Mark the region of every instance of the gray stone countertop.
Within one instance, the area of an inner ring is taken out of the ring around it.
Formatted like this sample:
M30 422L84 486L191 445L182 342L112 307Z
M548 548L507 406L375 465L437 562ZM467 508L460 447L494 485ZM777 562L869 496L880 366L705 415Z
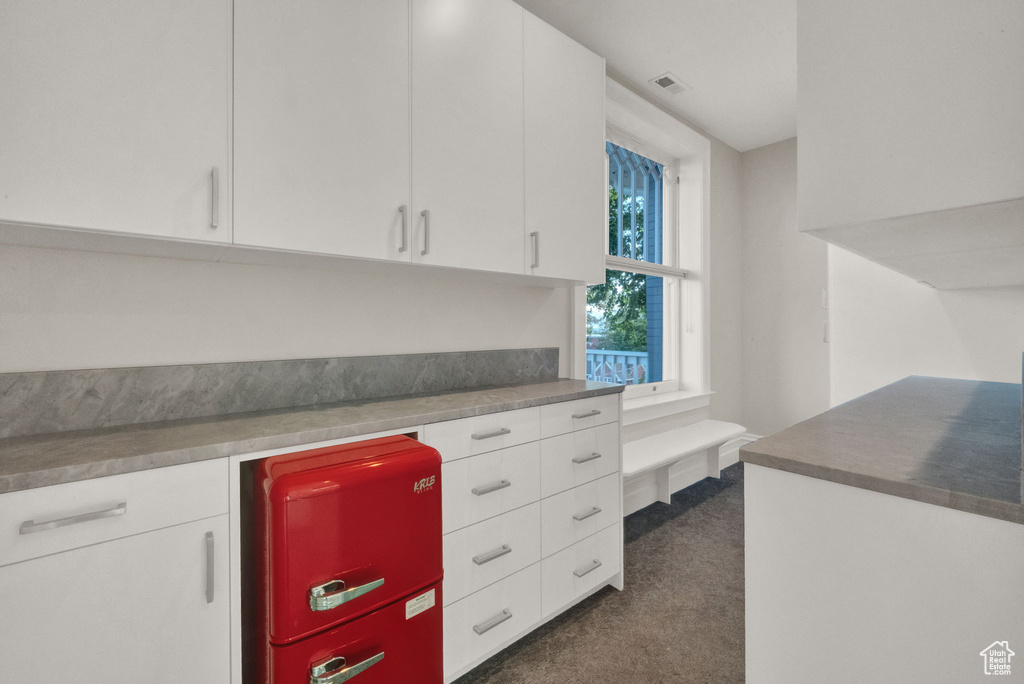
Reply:
M803 422L741 448L741 461L1013 522L1024 525L1024 506L1022 502L1021 385L912 376L850 401Z
M279 448L283 448L497 412L621 392L622 386L576 380L559 379L554 381L478 390L398 397L386 400L350 402L204 418L0 439L0 493Z

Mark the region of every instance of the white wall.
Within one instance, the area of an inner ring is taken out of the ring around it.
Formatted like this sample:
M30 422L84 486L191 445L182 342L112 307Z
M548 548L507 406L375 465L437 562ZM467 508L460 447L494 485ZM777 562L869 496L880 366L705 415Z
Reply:
M742 202L742 351L743 421L749 432L766 436L829 408L828 345L823 342L827 310L822 307L822 289L827 283L826 243L797 231L797 139L791 139L741 154Z
M7 246L0 245L0 372L174 364L556 346L560 348L561 376L568 374L569 301L566 289L527 288L409 276L397 277L340 271L231 264Z
M742 290L743 283L742 260L741 187L741 155L737 150L711 137L711 228L710 232L711 268L711 294L710 315L711 337L710 361L711 367L711 389L717 393L712 397L711 418L744 424L742 392Z
M909 375L920 375L1021 383L1021 355L1024 350L1024 289L936 290L842 249L829 247L832 332L832 404L841 403Z

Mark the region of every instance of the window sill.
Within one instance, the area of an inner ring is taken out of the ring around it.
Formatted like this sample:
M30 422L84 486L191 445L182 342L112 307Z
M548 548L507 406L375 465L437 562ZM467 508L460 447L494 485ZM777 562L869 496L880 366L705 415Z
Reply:
M714 392L691 391L679 391L633 398L623 399L623 412L622 421L623 425L628 425L709 406Z

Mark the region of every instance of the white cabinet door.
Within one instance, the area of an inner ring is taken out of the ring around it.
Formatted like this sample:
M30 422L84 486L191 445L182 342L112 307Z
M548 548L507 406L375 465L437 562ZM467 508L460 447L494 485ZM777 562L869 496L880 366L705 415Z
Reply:
M234 167L235 240L238 244L381 259L408 259L412 248L403 249L403 205L408 210L410 183L409 0L235 0Z
M523 76L522 9L509 0L412 0L413 203L417 228L414 259L424 263L523 274L522 256L524 247Z
M526 273L595 283L604 281L605 240L607 235L605 169L604 60L531 14L524 14L525 175Z
M231 241L227 210L231 0L149 0L145 2L34 0L5 0L0 6L0 167L0 220L214 241Z
M74 550L0 568L0 603L6 628L0 641L0 682L28 682L53 679L81 684L180 684L184 682L227 684L230 678L227 514ZM207 532L213 532L213 557L208 559ZM213 586L208 585L208 564L212 560Z

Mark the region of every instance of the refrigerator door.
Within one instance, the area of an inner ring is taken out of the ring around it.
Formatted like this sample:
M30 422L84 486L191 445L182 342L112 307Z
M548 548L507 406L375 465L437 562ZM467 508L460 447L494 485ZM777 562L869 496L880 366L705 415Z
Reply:
M435 450L407 437L396 436L268 458L254 472L254 523L256 527L257 595L259 628L273 644L286 644L358 617L439 580L442 576L440 456Z
M376 611L307 639L283 646L267 645L260 663L258 682L263 684L334 684L350 681L354 684L441 684L443 680L441 583L417 592Z

